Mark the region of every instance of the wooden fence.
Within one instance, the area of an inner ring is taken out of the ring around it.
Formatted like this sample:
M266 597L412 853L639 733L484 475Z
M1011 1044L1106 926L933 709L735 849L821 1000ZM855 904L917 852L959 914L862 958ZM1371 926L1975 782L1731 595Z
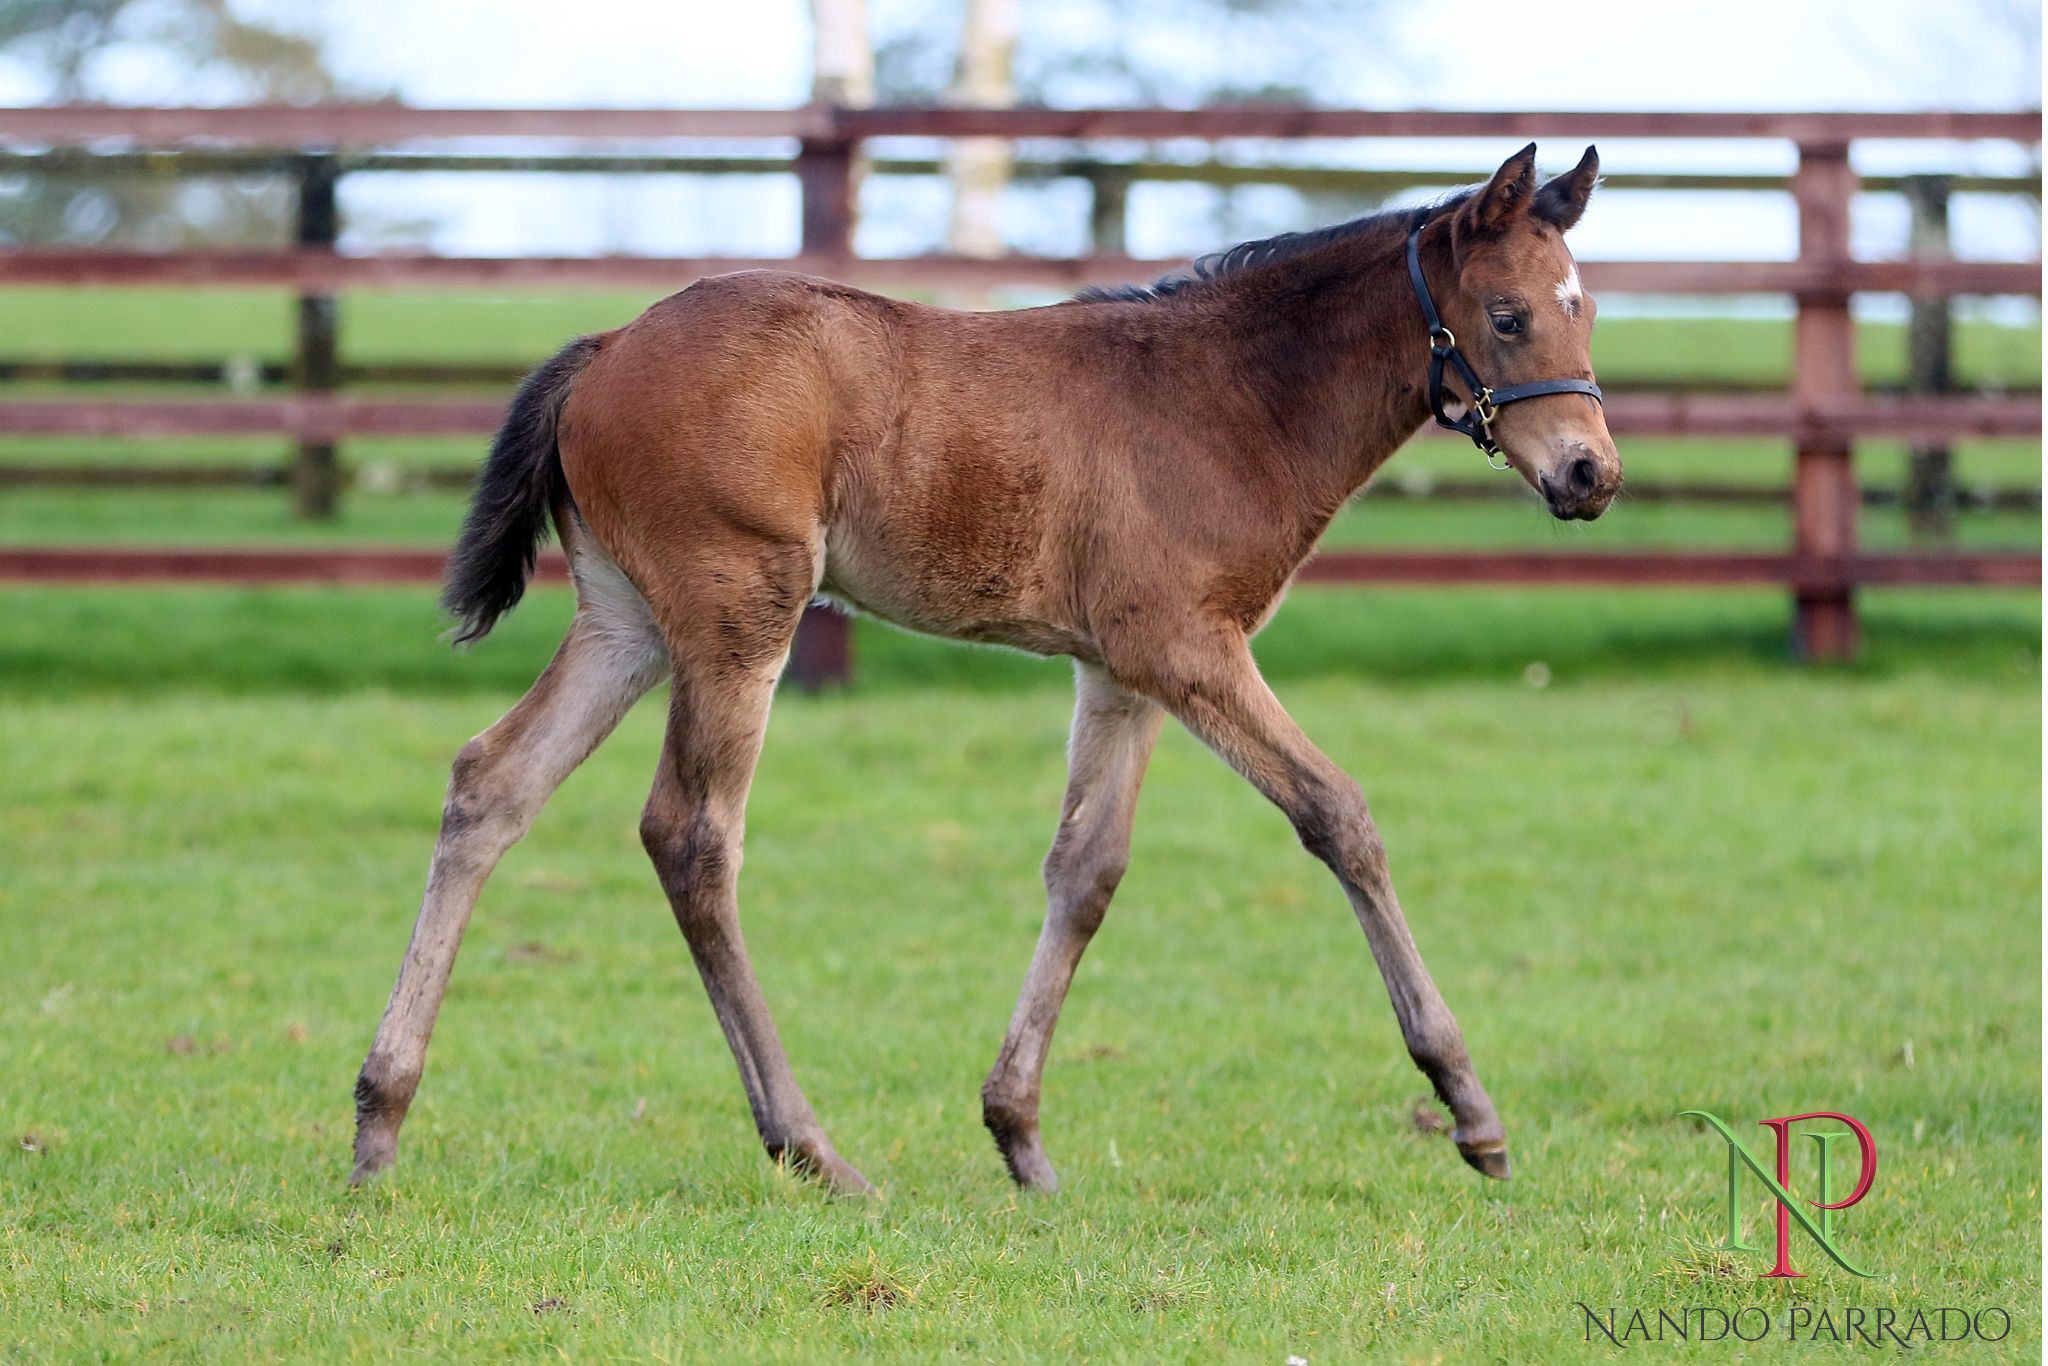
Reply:
M1304 577L1327 582L1781 584L1797 601L1794 647L1803 658L1841 658L1856 649L1853 591L1862 584L2039 584L2038 552L1867 555L1857 548L1854 443L1877 435L1933 444L1964 436L2039 437L2039 392L2020 396L1863 393L1857 379L1850 301L1859 292L1899 293L1935 306L1956 295L2040 295L2039 263L1958 261L1943 253L1867 262L1850 256L1849 210L1859 188L1906 189L1898 178L1859 182L1849 156L1857 139L2040 141L2039 113L1478 113L1230 108L1187 110L796 109L792 110L469 110L370 105L291 108L151 109L74 106L0 110L0 171L30 166L71 175L285 173L297 178L296 244L281 249L160 253L38 247L0 250L0 284L280 287L299 295L294 395L222 400L37 399L0 401L0 435L282 435L300 446L290 478L303 509L330 507L340 485L334 445L353 435L484 434L502 415L498 402L368 398L342 393L334 296L352 289L625 287L667 293L699 275L755 266L794 268L883 289L1057 288L1151 277L1180 263L1130 258L1124 245L1124 195L1132 181L1184 179L1220 184L1271 183L1372 193L1469 177L1253 164L1219 155L1192 164L1073 151L1068 144L1388 137L1769 139L1793 143L1799 159L1791 176L1610 175L1609 185L1665 189L1789 189L1799 213L1798 259L1766 262L1582 262L1588 287L1603 293L1790 295L1797 308L1793 380L1788 393L1615 393L1607 414L1617 435L1780 436L1793 440L1794 541L1784 554L1670 551L1605 554L1329 553L1312 562ZM392 170L790 172L801 187L801 243L794 258L453 258L414 253L339 254L338 183L349 172ZM1089 257L861 259L852 250L857 165L869 150L879 170L926 175L936 162L864 147L870 139L968 136L1048 141L1062 150L1022 149L1025 176L1084 178L1095 190ZM37 581L148 577L377 580L431 576L438 558L401 551L201 552L15 549L0 551L0 575ZM839 617L809 621L796 666L814 680L845 675L848 641ZM434 146L446 140L599 143L597 152L485 152ZM763 156L644 149L645 143L769 140ZM1955 177L1952 188L2039 194L2039 178Z

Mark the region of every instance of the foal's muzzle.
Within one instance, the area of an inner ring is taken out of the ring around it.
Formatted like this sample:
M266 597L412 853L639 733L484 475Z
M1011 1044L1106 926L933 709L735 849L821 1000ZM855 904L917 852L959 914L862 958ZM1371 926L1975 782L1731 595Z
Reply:
M1622 483L1619 460L1612 458L1604 462L1581 444L1554 469L1539 473L1537 484L1553 516L1559 520L1594 520L1605 512Z

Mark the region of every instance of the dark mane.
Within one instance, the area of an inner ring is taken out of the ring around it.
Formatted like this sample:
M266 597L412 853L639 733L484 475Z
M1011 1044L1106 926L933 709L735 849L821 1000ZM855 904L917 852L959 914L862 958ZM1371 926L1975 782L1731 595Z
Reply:
M1166 299L1216 279L1261 266L1284 261L1341 241L1380 235L1394 240L1454 208L1475 192L1468 187L1418 207L1382 210L1329 226L1246 241L1202 257L1148 284L1135 283L1085 287L1074 296L1074 302L1152 302Z

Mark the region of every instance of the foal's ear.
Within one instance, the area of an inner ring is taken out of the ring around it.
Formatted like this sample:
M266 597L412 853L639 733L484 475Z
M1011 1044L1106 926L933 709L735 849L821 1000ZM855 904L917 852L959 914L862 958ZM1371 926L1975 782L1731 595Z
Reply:
M1547 182L1536 193L1532 207L1535 216L1563 231L1570 229L1581 218L1598 178L1599 161L1596 147L1588 146L1580 162L1574 169Z
M1516 217L1527 209L1536 191L1535 170L1537 145L1532 142L1503 163L1486 185L1472 195L1459 210L1456 225L1462 235L1481 237L1497 236L1506 230Z

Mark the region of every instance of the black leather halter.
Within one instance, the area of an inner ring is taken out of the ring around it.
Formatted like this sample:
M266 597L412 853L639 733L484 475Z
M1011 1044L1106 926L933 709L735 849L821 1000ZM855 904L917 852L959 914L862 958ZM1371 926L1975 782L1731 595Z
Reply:
M1503 453L1491 433L1491 424L1504 404L1541 396L1570 393L1584 394L1604 404L1601 388L1592 381L1575 378L1540 380L1498 389L1487 388L1459 348L1454 333L1444 325L1428 289L1419 256L1420 225L1407 236L1406 259L1411 282L1429 330L1430 346L1428 385L1431 408L1438 426L1467 435L1493 464L1493 456ZM1472 397L1463 416L1454 419L1446 413L1444 375L1446 363L1456 370Z

